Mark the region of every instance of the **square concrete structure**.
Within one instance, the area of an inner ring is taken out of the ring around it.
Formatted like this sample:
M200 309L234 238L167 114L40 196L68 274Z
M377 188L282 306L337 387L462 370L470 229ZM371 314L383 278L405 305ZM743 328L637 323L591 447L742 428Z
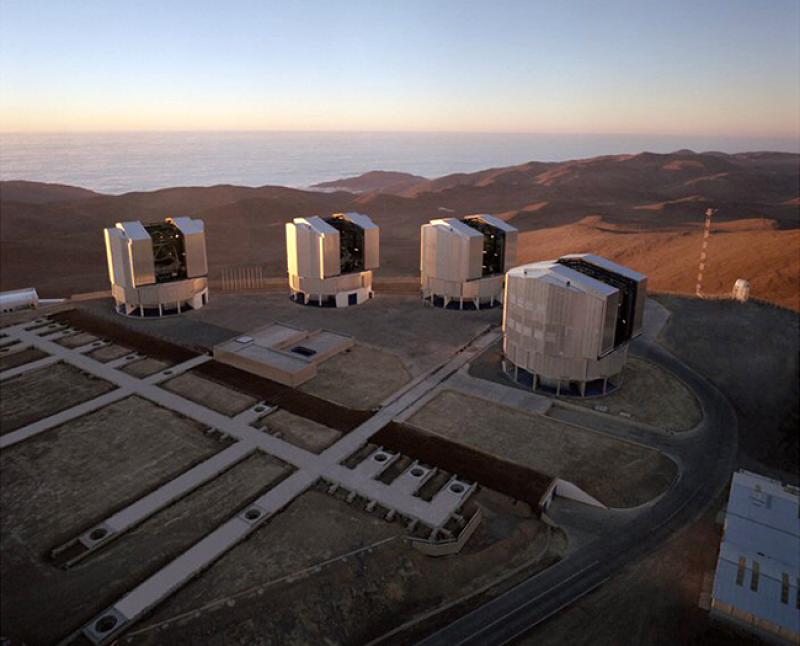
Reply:
M504 339L504 368L517 380L533 388L560 394L581 396L603 394L620 383L620 376L626 359L629 342L641 333L647 282L646 276L590 253L565 256L557 260L540 262L513 268L506 276L503 323Z
M468 216L460 220L456 218L435 219L421 227L421 239L420 262L422 297L435 305L445 307L457 305L460 310L466 304L477 309L502 302L505 272L516 264L517 229L496 217L486 214Z
M790 643L800 643L800 524L800 489L741 469L733 475L727 508L725 513L723 537L718 558L711 600L711 612L715 615L779 637Z
M121 314L144 317L153 316L157 317L202 307L208 300L207 262L204 226L201 220L184 217L168 218L162 223L143 224L138 221L122 222L104 230L110 283L117 310Z
M0 312L6 313L26 309L35 309L39 306L40 300L36 288L27 288L23 289L13 290L0 292Z
M379 267L379 229L368 216L356 213L335 214L325 219L318 216L296 218L286 226L287 261L291 296L297 303L341 307L362 303L372 297L372 272Z
M317 366L332 356L353 346L354 338L326 330L307 331L282 323L272 323L213 347L214 359L227 364L289 386L296 387L312 379L317 373Z

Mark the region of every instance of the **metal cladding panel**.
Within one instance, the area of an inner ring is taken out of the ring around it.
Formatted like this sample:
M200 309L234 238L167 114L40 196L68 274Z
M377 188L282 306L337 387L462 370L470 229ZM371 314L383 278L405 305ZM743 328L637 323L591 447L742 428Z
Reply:
M604 312L602 327L602 338L600 350L599 354L604 354L613 350L616 330L616 321L619 304L620 294L618 291L616 293L607 297L605 301Z
M379 268L379 227L373 222L369 216L355 212L350 212L346 213L339 213L333 214L333 218L339 216L362 229L364 237L364 270L371 270Z
M287 270L290 275L296 276L300 274L298 251L298 241L297 226L291 222L285 223L285 234L287 261Z
M517 232L516 228L510 225L501 219L489 214L475 214L464 218L465 220L474 219L481 219L490 225L506 233L513 232Z
M627 267L609 260L603 257L592 254L569 254L561 257L565 259L581 259L585 262L607 270L638 282L646 280L646 276Z
M374 226L364 229L364 266L365 270L371 270L378 269L380 260L379 247L379 241L380 231L378 227Z
M183 235L184 239L185 258L187 274L188 278L202 277L208 274L204 224L202 220L185 217L180 217L176 218L168 218L167 220L173 222Z
M127 239L128 257L131 280L134 287L155 283L155 268L151 238L140 221L118 223L117 228L121 229Z
M521 269L509 273L506 278L503 325L508 356L515 364L544 376L555 379L562 378L585 380L592 374L611 375L618 366L618 362L600 359L606 308L611 307L616 311L617 290L609 289L601 294L590 285L587 291L581 281L571 282L576 277L573 272L562 273L560 269L542 264L529 268L530 274Z
M369 216L355 212L350 212L346 213L342 213L332 214L335 216L342 216L347 220L357 225L364 230L379 229L374 223Z
M317 234L317 244L319 259L319 264L321 271L321 277L326 278L336 276L341 273L340 239L340 235L338 231L333 229L333 233Z
M638 282L636 296L636 303L634 317L632 336L637 336L641 334L643 326L643 322L646 298L647 298L647 277Z
M435 258L435 227L430 224L421 225L420 232L420 272L423 279L430 274L429 269L433 258Z
M122 230L115 227L104 228L104 235L106 247L109 278L111 284L123 287L127 286L130 282L130 278L126 271L128 265L127 256L127 248Z
M316 215L308 218L295 218L293 222L286 224L287 264L289 274L302 277L320 279L324 278L325 261L336 270L339 263L338 232ZM335 252L328 251L326 256L326 244L328 249L335 247Z
M518 230L512 227L512 230L506 232L505 243L505 247L504 270L507 271L516 265L517 261L518 237Z
M482 276L483 262L484 240L482 235L476 237L472 235L468 240L468 250L466 256L468 267L467 280L479 279Z
M426 268L427 273L443 280L460 283L481 277L483 237L480 233L459 221L453 218L432 220L428 226L428 237L435 241L430 245L433 250L431 259Z

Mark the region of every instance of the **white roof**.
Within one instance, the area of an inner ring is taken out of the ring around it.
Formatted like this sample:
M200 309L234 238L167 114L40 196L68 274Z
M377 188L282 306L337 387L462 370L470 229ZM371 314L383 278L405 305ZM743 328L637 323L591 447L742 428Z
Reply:
M616 288L554 261L543 261L519 266L511 269L506 275L541 281L561 286L566 289L572 289L604 298L618 292Z
M167 218L167 221L171 221L184 235L199 233L204 233L204 224L202 220L188 217L177 217L173 218Z
M615 273L634 280L640 282L646 279L646 276L627 267L616 263L598 255L585 253L581 254L570 254L562 256L563 259L581 259L588 263Z
M338 233L336 229L326 222L320 216L310 216L308 217L302 217L294 218L293 223L296 225L306 225L310 227L319 234L330 235Z
M12 290L0 292L0 304L7 305L24 302L38 302L39 299L38 294L35 288L26 288L22 289Z
M797 511L800 504L800 493L797 488L782 484L778 481L743 470L734 474L726 515L726 529L725 542L734 544L751 553L763 552L769 558L791 567L796 576L800 571L800 516Z
M795 631L799 630L800 616L796 609L797 583L800 572L800 490L775 480L740 469L733 477L725 519L725 528L714 585L714 598ZM736 583L740 558L745 559L745 576L740 585ZM782 601L783 576L788 576L789 586L788 604ZM754 563L758 563L759 580L756 591L751 589Z
M369 216L355 212L349 212L347 213L337 213L333 214L333 217L340 216L364 229L368 229L379 228L374 223Z
M455 218L443 218L439 219L430 220L430 225L438 227L444 227L461 237L467 238L474 237L483 238L483 236L480 232L459 220Z
M475 214L464 217L465 220L474 219L482 219L488 224L505 232L516 232L518 230L501 219L489 214Z
M116 228L121 229L129 240L151 240L150 236L143 224L139 221L126 221L128 222L117 223Z

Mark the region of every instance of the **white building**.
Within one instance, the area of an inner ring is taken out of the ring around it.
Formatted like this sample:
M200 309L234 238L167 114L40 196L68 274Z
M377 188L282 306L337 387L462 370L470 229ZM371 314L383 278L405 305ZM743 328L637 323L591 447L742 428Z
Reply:
M166 218L163 223L143 224L139 221L123 222L104 230L111 288L118 312L129 316L161 316L199 308L206 304L208 299L207 262L204 226L202 220L185 217Z
M516 264L517 229L490 214L471 215L462 219L451 218L435 219L421 227L421 247L420 260L422 297L435 305L445 307L452 305L463 310L465 304L476 309L482 306L491 306L502 301L505 272Z
M630 340L641 334L647 281L645 276L601 257L588 254L567 255L557 260L534 263L514 268L506 275L503 322L504 370L517 381L537 390L563 395L583 396L604 394L619 385Z
M40 300L36 288L27 288L25 289L13 290L0 292L0 312L6 313L26 309L34 309L38 308Z
M741 469L734 474L724 521L724 531L718 559L711 600L711 612L716 616L749 626L759 632L775 635L791 643L800 643L800 530L800 489Z
M737 301L741 302L745 302L749 300L751 289L750 283L746 279L740 278L735 281L732 291L732 298Z
M373 297L373 271L379 267L379 229L368 216L356 213L345 213L323 218L316 216L295 219L286 225L286 236L289 282L292 299L301 304L342 307L359 304Z

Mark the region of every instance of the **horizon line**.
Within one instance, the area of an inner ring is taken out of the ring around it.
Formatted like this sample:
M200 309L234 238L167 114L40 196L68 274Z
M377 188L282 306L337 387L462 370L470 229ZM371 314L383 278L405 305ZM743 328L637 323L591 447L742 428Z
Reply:
M99 135L122 134L250 134L256 133L261 134L400 134L455 135L528 135L553 136L586 136L590 137L611 136L644 137L694 137L750 139L775 139L794 140L800 148L800 133L754 133L738 134L726 132L685 132L663 131L644 132L638 131L593 131L563 130L551 131L529 130L443 130L353 129L294 129L246 128L240 129L224 128L175 129L143 128L121 129L74 130L66 129L40 130L0 130L0 136L19 135Z

